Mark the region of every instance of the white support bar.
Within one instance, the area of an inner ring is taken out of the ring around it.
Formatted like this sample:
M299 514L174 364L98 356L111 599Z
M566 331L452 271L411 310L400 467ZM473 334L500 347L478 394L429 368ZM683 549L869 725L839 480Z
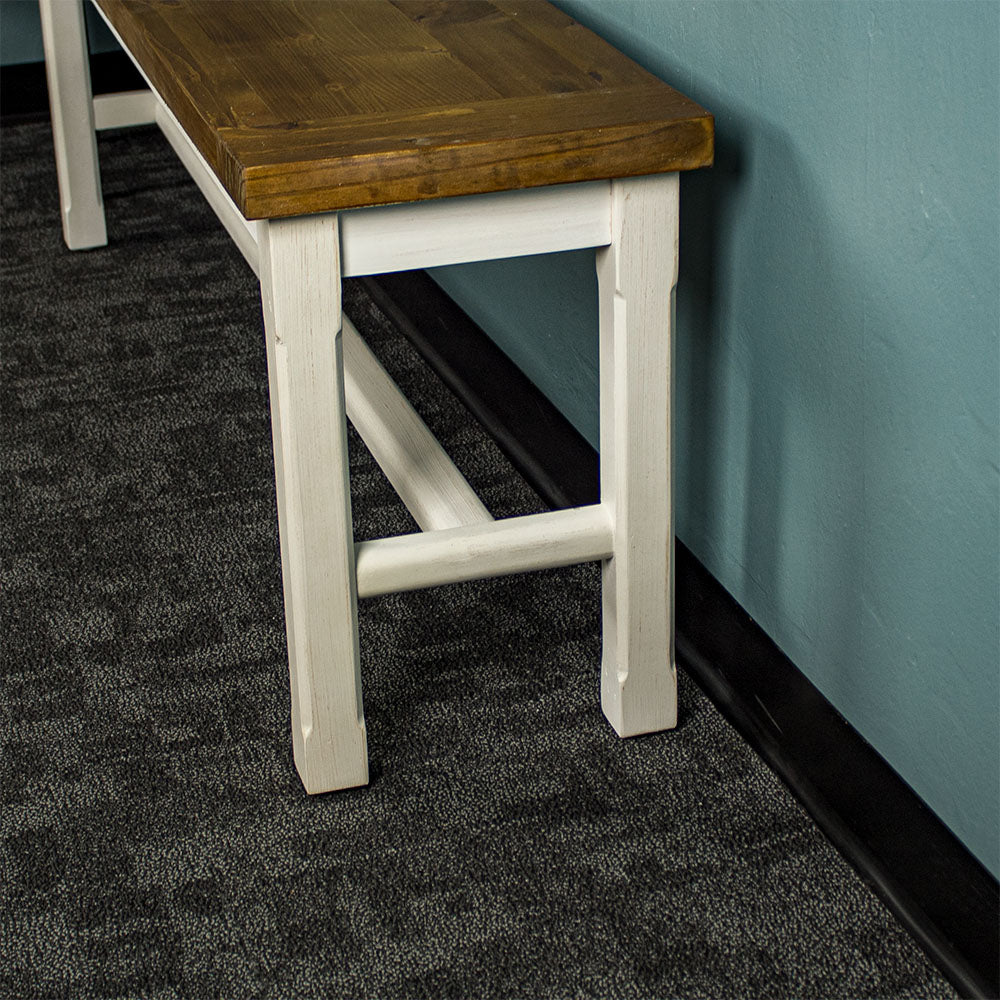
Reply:
M234 203L214 172L180 126L176 119L163 102L157 99L155 111L156 122L208 202L254 272L259 276L258 223L246 220Z
M358 597L366 597L451 583L610 558L613 548L613 527L608 509L600 504L585 507L541 513L464 527L362 542L356 544L356 565Z
M155 123L155 110L157 101L151 90L145 89L94 96L93 101L94 121L96 130L130 127Z
M353 324L345 315L343 321L344 377L347 415L422 531L433 531L492 521L492 517L472 488L360 336Z
M342 262L344 276L359 276L466 262L546 253L607 245L611 240L610 181L597 181L350 210L341 213Z

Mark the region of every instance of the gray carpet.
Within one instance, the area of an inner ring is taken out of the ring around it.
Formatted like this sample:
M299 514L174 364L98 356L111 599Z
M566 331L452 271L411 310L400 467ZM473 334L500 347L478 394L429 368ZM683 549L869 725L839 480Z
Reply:
M262 330L254 278L157 133L146 129L101 137L110 247L74 255L63 248L48 127L23 124L2 132L2 457L3 525L0 992L5 997L952 997L954 993L778 782L683 674L678 731L622 742L599 709L599 597L597 568L588 566L364 601L360 611L362 668L371 760L369 787L310 799L293 770ZM498 516L536 510L540 502L356 286L345 290L351 316ZM363 539L413 528L365 449L351 439L356 534Z

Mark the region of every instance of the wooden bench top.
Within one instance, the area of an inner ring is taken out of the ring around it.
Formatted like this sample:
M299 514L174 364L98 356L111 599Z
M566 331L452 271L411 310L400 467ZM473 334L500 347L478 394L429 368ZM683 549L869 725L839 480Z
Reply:
M697 168L712 163L713 117L544 0L143 0L95 0L109 22L247 218L272 218L388 203Z

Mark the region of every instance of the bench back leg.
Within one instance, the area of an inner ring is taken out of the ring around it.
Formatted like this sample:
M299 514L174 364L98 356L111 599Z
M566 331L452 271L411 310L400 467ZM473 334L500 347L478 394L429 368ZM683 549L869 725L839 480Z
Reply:
M293 745L296 765L307 792L314 793L365 784L368 780L366 733L362 705L357 626L357 596L345 419L338 216L321 215L260 223L259 265L265 327L285 612L290 674Z
M91 248L106 245L107 239L97 149L87 43L82 0L39 0L64 239L71 250Z
M678 175L667 174L612 182L612 243L597 252L600 340L601 499L611 510L614 527L614 554L603 563L603 618L602 709L619 735L628 736L676 726L676 684L673 615L673 549L670 436L672 303L677 276L678 211Z

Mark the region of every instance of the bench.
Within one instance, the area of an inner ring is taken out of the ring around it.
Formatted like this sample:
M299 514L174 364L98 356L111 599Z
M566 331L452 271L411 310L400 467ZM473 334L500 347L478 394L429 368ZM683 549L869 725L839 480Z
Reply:
M74 250L107 243L94 129L156 122L260 279L265 329L296 768L308 793L367 784L368 758L359 666L357 599L376 594L593 560L603 561L601 704L620 736L668 729L677 723L673 631L670 403L673 290L677 280L678 172L711 164L714 126L709 114L543 0L337 0L333 2L93 0L149 85L149 90L95 98L91 95L82 0L40 0L65 243ZM495 521L341 312L341 277L595 246L599 289L601 500L594 505ZM352 422L421 528L417 534L354 543L351 521L345 418Z

